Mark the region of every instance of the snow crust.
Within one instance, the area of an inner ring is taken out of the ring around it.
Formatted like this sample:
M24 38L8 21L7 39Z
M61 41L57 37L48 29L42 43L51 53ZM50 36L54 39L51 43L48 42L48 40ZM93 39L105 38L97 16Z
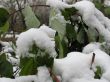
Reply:
M55 45L54 38L56 31L48 27L49 26L42 25L39 29L33 28L29 29L29 30L20 34L16 42L17 48L17 54L20 56L24 57L29 55L29 50L32 46L34 44L39 48L42 50L45 50L46 53L50 54L50 56L55 57L56 56Z

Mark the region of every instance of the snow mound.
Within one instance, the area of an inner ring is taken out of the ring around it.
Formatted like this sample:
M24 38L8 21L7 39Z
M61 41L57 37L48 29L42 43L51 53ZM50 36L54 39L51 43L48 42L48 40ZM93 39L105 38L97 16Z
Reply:
M105 82L110 81L109 77L110 75L110 56L104 52L98 49L93 52L89 54L85 54L78 52L72 52L67 54L67 57L60 59L54 59L54 70L56 74L61 76L63 81L64 82L78 82L76 81L80 82L79 81L83 82L83 80L79 80L81 79L85 79L84 81L87 82L100 82L104 81L102 79L106 80L108 80L103 82ZM97 66L101 67L102 73L102 75L100 80L94 79L95 72L97 68ZM91 65L93 54L94 53L95 53L95 57L94 61L92 65L92 69L91 70ZM78 79L77 81L75 80Z

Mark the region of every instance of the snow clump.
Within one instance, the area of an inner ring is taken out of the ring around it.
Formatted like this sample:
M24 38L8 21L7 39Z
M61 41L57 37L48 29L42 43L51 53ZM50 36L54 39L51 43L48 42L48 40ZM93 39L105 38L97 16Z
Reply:
M92 28L97 29L97 30L99 33L99 34L103 36L106 42L110 43L110 20L106 17L104 16L102 12L98 10L92 2L84 0L85 1L80 1L75 3L74 5L73 3L73 7L75 7L78 11L78 12L82 17L82 18L86 25Z
M50 55L50 56L55 57L56 57L55 44L54 38L56 31L52 29L45 25L42 25L39 29L33 28L30 29L25 32L21 33L18 38L16 42L17 47L17 51L16 51L18 55L24 57L29 56L29 50L32 46L34 44L39 48L42 50L46 50L44 51Z

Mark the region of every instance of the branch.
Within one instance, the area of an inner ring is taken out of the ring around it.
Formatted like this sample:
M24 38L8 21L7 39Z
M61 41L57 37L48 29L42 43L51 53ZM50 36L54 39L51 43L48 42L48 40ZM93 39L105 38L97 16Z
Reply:
M31 7L38 7L36 6L45 7L51 7L48 5L31 5ZM21 8L19 9L14 12L10 14L10 16L13 15L18 12L22 11L24 8Z

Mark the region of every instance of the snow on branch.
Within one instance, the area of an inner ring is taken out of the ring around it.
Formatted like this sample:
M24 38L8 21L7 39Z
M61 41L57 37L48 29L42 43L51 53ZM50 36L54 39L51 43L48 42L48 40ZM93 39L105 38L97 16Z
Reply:
M110 43L110 19L109 19L103 15L103 13L97 9L93 3L89 1L87 1L83 0L85 1L80 1L75 3L74 5L73 3L73 7L74 7L79 11L77 12L81 15L84 22L88 27L97 29L100 35L102 35L107 43Z

